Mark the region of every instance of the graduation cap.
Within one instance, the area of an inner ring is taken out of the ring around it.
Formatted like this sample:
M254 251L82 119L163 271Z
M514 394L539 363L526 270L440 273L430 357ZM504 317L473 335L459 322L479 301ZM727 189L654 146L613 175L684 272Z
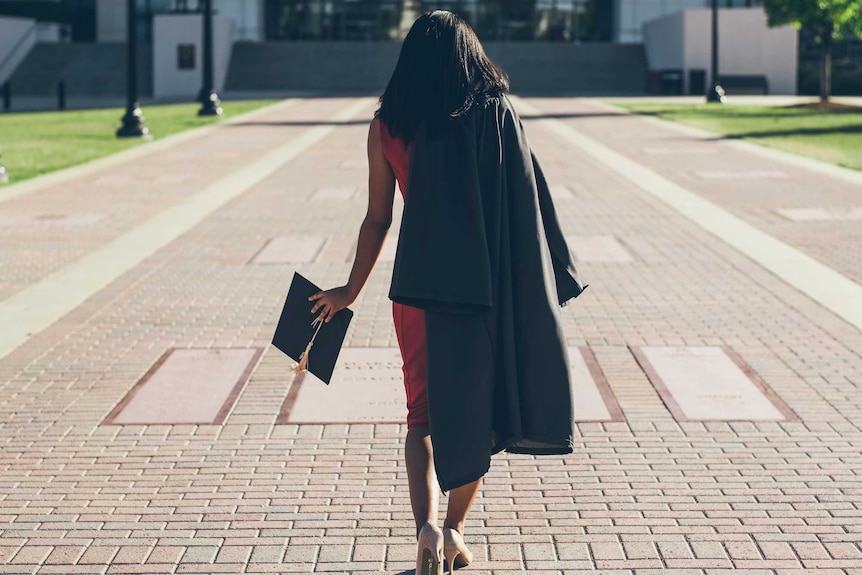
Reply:
M334 315L328 324L319 318L319 314L313 316L311 310L316 302L310 302L308 298L322 290L300 274L295 272L272 342L274 346L299 363L294 371L307 370L327 384L329 383L353 313L350 309L342 309Z

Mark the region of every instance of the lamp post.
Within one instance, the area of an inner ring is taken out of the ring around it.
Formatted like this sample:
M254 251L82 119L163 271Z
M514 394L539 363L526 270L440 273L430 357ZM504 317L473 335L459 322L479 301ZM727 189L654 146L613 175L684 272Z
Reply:
M136 0L127 0L127 103L126 112L122 119L122 126L117 130L116 137L143 137L149 134L148 128L143 125L145 120L138 101L137 45L137 27Z
M711 0L712 18L712 22L711 71L711 79L710 86L706 95L707 102L720 103L724 103L726 99L724 90L720 85L718 81L718 0Z
M204 116L221 115L223 111L220 105L220 101L214 89L213 72L214 65L213 60L212 7L212 0L201 0L203 24L203 83L200 96L202 106L198 113L199 116Z

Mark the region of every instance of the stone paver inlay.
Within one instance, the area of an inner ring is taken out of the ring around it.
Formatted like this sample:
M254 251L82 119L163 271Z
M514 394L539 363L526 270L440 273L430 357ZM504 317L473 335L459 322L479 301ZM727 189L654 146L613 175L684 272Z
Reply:
M770 421L793 419L792 414L776 406L766 395L768 391L762 384L757 385L723 349L716 347L644 347L634 350L637 358L670 409L679 420L698 420L702 421L721 420ZM779 406L784 407L778 399Z
M702 148L687 146L675 146L671 147L667 146L646 146L640 149L646 154L653 155L672 155L674 156L683 154L686 155L702 155L715 153L715 150L706 148Z
M862 220L862 207L832 209L826 208L815 207L813 208L783 208L776 211L789 220L800 222L813 221L858 221Z
M588 348L569 347L569 359L575 417L577 422L600 421L622 421L623 417L615 398L603 375L593 354Z
M72 228L90 225L99 221L105 217L105 214L94 213L56 214L47 213L36 215L14 215L8 214L0 215L0 230L9 229L9 228L16 229L24 228L28 229L65 228Z
M239 349L177 349L167 352L138 383L108 417L104 423L123 424L218 424L222 423L261 354L260 348Z
M362 159L353 158L342 161L338 166L343 169L364 169L368 167L367 160Z
M402 368L402 360L399 348L343 348L329 385L325 384L309 373L303 374L292 383L299 389L292 389L285 402L279 419L281 423L403 422L406 418L407 411Z
M700 171L696 171L695 175L702 179L713 180L759 179L781 179L789 177L786 172L779 170L704 170Z
M629 262L633 259L630 253L618 239L611 235L579 236L572 235L566 237L572 251L577 261L602 262Z
M569 186L565 185L552 185L548 188L552 196L555 201L560 200L564 201L573 199L574 195L573 190Z
M326 243L327 238L314 236L291 235L274 238L268 241L264 246L255 256L252 261L257 264L298 263L314 262Z
M407 411L400 351L396 348L346 348L342 351L329 387L312 375L305 374L294 381L292 389L284 403L279 419L280 423L315 423L404 422ZM569 355L576 421L622 421L623 415L590 349L569 347Z
M314 201L343 201L352 199L356 194L357 190L357 186L322 186L314 191L311 196L310 199Z

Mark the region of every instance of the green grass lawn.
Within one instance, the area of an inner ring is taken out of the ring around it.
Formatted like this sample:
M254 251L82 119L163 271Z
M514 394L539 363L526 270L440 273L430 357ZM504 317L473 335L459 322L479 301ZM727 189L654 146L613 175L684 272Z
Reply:
M841 108L825 109L813 107L797 106L784 107L736 105L622 103L618 105L637 113L657 116L711 131L730 138L742 139L808 156L857 170L862 170L862 108Z
M108 155L144 143L141 139L121 139L114 136L124 112L121 108L91 110L76 110L60 112L29 112L0 114L0 163L8 169L10 184ZM143 110L146 121L154 140L179 132L209 124L256 109L274 102L269 100L224 102L225 115L221 117L197 117L198 103L144 106Z

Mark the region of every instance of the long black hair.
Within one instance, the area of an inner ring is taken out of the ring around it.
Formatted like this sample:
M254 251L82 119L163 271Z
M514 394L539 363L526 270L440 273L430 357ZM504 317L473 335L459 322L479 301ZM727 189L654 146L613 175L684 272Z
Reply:
M509 83L507 75L487 57L473 29L458 15L448 11L438 10L421 15L412 26L403 43L395 69L386 89L380 100L380 106L375 115L382 119L392 135L410 143L423 120L434 123L462 116L475 104L485 102L508 91Z

